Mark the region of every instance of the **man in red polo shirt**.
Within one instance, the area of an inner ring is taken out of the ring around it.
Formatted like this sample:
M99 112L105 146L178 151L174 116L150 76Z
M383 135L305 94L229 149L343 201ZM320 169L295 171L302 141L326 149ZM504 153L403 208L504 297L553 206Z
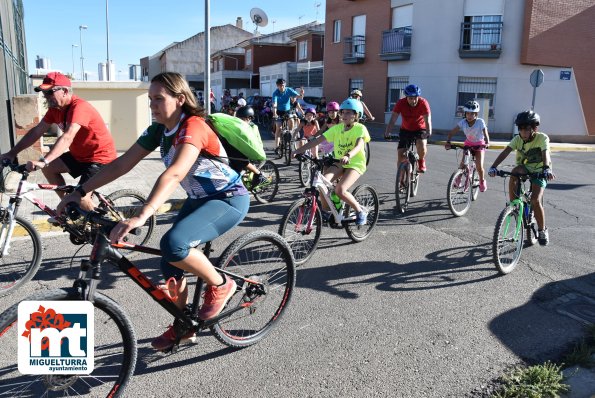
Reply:
M427 138L432 135L431 115L430 106L427 100L420 96L421 91L417 85L411 84L406 87L404 91L406 97L399 100L393 108L391 118L387 126L385 133L385 138L389 139L391 130L392 130L399 116L402 115L402 122L399 136L398 153L398 165L407 160L404 155L410 143L413 139L417 138L416 143L417 151L419 156L418 167L419 172L426 172L426 167L425 158L427 151Z
M102 165L109 163L117 157L114 142L111 135L99 113L89 103L73 94L71 82L67 77L58 72L52 72L47 74L41 85L35 88L36 92L42 92L49 109L39 124L32 128L11 150L0 156L0 161L4 159L12 160L23 150L34 144L50 127L54 123L58 125L63 132L47 155L42 157L37 161L29 161L26 168L30 171L41 169L49 184L64 185L65 181L62 174L68 173L75 178L81 176L79 184L83 183L98 171ZM91 200L87 199L80 206L88 210L94 209ZM60 191L59 196L65 196Z

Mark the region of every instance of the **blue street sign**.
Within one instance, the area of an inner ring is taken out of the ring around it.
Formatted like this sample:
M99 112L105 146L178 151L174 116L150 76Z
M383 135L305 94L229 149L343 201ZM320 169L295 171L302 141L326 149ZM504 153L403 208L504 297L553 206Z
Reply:
M560 71L560 80L571 80L571 71Z

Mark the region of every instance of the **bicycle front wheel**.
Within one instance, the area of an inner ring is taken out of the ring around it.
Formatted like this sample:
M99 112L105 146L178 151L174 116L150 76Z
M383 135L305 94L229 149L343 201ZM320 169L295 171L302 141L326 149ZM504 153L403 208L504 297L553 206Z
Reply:
M114 192L107 196L108 204L100 203L99 207L102 207L119 220L128 219L137 215L141 212L142 208L146 203L146 199L142 193L136 190L128 189L123 189ZM125 238L126 242L136 245L145 245L149 242L156 224L156 215L154 214L148 218L144 225L138 228L141 232L137 235L128 234ZM119 250L129 258L140 253L123 249Z
M421 175L422 174L418 172L417 167L417 160L416 162L412 163L410 167L411 167L410 180L410 186L411 184L409 195L411 197L415 197L417 194Z
M39 269L42 257L42 244L39 234L30 221L18 216L15 217L15 225L11 236L8 238L8 215L4 210L0 214L0 218L3 222L0 226L0 297L5 296L14 292L21 286L33 278ZM1 254L4 250L7 254Z
M0 397L69 397L74 396L97 397L121 397L135 369L137 354L137 340L131 321L121 307L107 296L96 293L94 301L95 340L94 351L95 358L93 373L86 375L25 375L18 371L18 335L17 319L18 313L18 303L12 306L0 315L0 343L3 347L0 351L0 366L2 377L0 385ZM43 291L25 299L48 301L79 300L80 296L75 289L58 289Z
M227 310L241 308L211 327L211 331L220 342L232 347L246 347L256 343L270 333L277 324L290 301L295 284L295 274L294 261L291 250L283 238L271 231L254 231L234 241L224 252L219 259L218 267L222 269L257 283L252 283L240 278L234 279L238 285L237 291L227 304Z
M410 180L409 163L405 162L399 166L397 171L395 187L396 207L398 213L402 214L407 210L410 194L411 185Z
M259 169L261 173L267 180L255 187L252 191L256 200L261 203L265 204L273 201L278 191L279 183L279 172L277 167L271 160L266 160L262 166Z
M374 228L379 218L379 201L377 193L374 188L366 184L354 188L353 195L356 200L364 210L368 212L366 224L359 226L352 222L345 223L345 228L348 235L354 242L360 242L366 239L370 234ZM346 203L344 215L349 218L355 216L355 212Z
M478 173L476 169L473 169L473 171L471 183L471 192L472 196L471 197L473 201L477 200L479 193L479 186L480 184L479 177Z
M279 229L279 233L288 243L293 253L296 266L300 266L310 259L316 249L320 239L322 228L322 218L319 206L316 209L316 213L311 215L314 208L312 202L315 198L304 198L296 201L292 204L283 219ZM311 223L309 219L313 216Z
M499 217L494 231L493 250L493 256L496 268L502 275L507 274L514 270L517 265L520 258L523 246L524 230L519 222L521 216L519 206L507 206L501 213Z
M299 169L299 171L300 183L302 187L308 187L310 183L312 162L311 160L307 159L308 160L300 161L298 165Z
M367 142L365 144L365 152L366 162L366 166L369 164L371 156L370 149L370 144L371 143Z
M469 209L471 204L471 199L470 190L466 186L468 183L468 174L466 170L458 169L451 176L448 182L447 193L448 204L452 214L458 217L465 215Z

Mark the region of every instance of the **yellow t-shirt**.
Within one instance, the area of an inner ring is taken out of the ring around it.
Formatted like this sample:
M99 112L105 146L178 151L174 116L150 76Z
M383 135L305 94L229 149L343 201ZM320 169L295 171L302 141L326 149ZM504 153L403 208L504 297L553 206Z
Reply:
M508 145L511 149L516 150L516 165L524 165L529 173L538 173L542 172L543 164L543 159L542 152L549 149L549 137L543 133L537 132L533 140L525 143L520 136L515 136Z
M346 131L344 129L345 127L343 123L336 124L323 133L326 140L334 144L333 157L336 159L341 159L344 155L355 147L358 138L362 138L366 142L370 142L370 136L368 130L363 124L355 123L352 128ZM366 170L366 165L365 148L361 148L363 149L350 158L350 162L342 167L345 168L349 168L354 169L363 175Z

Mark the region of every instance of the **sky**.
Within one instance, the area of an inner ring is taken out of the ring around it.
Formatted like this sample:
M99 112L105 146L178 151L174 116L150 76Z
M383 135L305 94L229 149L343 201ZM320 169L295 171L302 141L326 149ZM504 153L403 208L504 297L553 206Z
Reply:
M74 65L75 78L80 78L81 34L84 64L89 80L96 80L98 75L98 63L107 61L106 2L108 6L109 36L109 57L115 63L118 80L127 80L129 64L139 64L140 58L154 54L175 41L182 41L204 30L204 1L185 0L62 0L23 0L29 74L37 73L35 62L37 56L50 59L51 69L72 74ZM242 17L244 29L253 33L255 26L250 19L250 10L255 7L262 9L268 16L268 25L257 29L264 35L317 20L324 21L325 9L325 0L301 0L298 7L292 7L290 14L286 2L270 0L211 0L210 5L210 26L235 24L237 17ZM80 30L79 25L86 25L87 29Z

